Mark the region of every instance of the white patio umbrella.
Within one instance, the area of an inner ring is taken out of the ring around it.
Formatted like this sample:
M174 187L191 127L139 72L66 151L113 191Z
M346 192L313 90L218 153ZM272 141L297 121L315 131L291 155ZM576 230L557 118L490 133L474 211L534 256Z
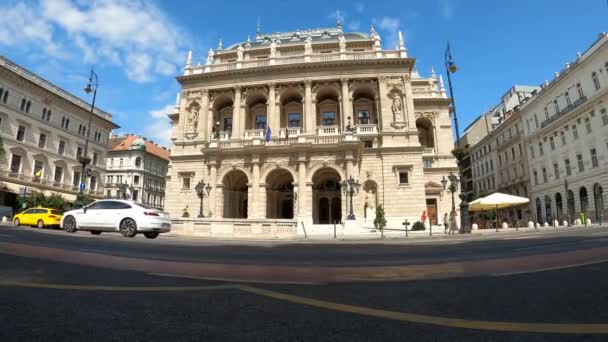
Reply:
M478 199L469 203L469 211L477 211L496 210L496 214L497 228L498 226L498 210L501 209L525 204L529 203L529 199L527 198L511 195L497 192L488 196Z

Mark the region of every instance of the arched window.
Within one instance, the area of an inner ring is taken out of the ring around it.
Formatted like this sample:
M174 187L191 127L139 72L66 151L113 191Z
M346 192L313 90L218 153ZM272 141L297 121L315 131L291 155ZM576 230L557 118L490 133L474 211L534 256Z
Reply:
M595 90L599 90L600 88L600 83L596 72L593 72L592 75L593 82L594 84Z
M31 105L31 101L28 100L26 104L25 112L29 113L30 111Z
M26 99L22 99L20 106L20 111L25 111L26 103Z
M583 89L580 83L577 83L576 87L579 95L579 98L584 98L584 94Z
M135 161L135 165L136 167L140 167L141 165L141 158L139 157L137 157Z
M5 90L4 95L2 98L2 101L5 105L7 102L9 94L9 90Z

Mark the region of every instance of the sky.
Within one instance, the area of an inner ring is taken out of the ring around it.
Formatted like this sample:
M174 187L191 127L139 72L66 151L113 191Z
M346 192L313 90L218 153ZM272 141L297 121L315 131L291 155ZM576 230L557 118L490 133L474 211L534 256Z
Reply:
M179 87L175 77L182 73L188 49L193 51L195 63L204 63L208 49L217 47L218 38L222 38L225 47L254 35L259 16L263 33L335 26L337 10L343 19L344 31L369 33L372 22L381 36L384 49L391 49L396 45L399 30L403 31L409 56L416 59L416 66L422 76L428 76L432 67L445 76L444 55L446 43L450 42L453 57L460 70L453 76L454 91L461 132L475 117L492 107L513 84L537 85L548 80L594 41L600 32L608 30L608 4L606 0L567 1L563 0L521 0L501 1L467 0L333 1L253 1L69 0L38 0L22 1L0 0L0 54L83 99L90 100L82 90L86 84L90 69L94 68L100 79L96 105L113 115L115 122L122 127L116 133L138 133L170 148L170 125L166 114L172 110Z

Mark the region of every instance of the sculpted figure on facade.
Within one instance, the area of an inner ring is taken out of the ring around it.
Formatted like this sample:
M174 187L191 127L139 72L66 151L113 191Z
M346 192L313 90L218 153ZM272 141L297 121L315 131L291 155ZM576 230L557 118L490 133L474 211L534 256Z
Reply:
M305 46L305 54L311 54L313 53L312 44L312 39L310 35L308 35L306 39Z
M200 109L198 104L194 103L189 107L187 119L187 132L195 132L197 131L199 116L199 111Z
M366 222L373 222L375 219L375 214L376 196L372 189L368 189L366 195L364 208L365 212L365 216Z
M394 121L397 122L402 122L403 120L403 106L401 98L399 94L394 92L393 97L392 104L391 108L394 116Z
M270 57L275 57L276 55L276 49L277 45L275 41L272 41L270 45Z
M210 48L208 52L207 60L206 61L206 65L211 65L213 61L214 55L214 53L212 49Z
M243 60L244 48L243 49L242 45L239 45L237 49L237 59L238 61L242 61Z
M340 34L338 39L339 41L339 47L340 51L345 51L346 49L346 41L344 35Z

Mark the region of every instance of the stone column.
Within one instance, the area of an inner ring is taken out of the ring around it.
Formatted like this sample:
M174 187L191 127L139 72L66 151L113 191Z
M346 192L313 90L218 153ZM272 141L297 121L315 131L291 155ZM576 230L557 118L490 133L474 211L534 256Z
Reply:
M233 113L232 116L232 134L231 138L235 139L240 138L242 133L240 125L241 119L240 121L241 113L241 86L235 86L234 89Z
M342 78L341 81L342 93L341 91L342 103L341 107L342 113L341 111L342 117L342 131L348 123L348 117L352 117L352 107L350 104L350 99L348 87L348 78Z
M210 141L213 137L213 128L215 124L214 121L213 105L210 103L208 107L207 109L206 107L207 113L207 124L206 122L207 128L207 141Z
M210 191L209 197L207 202L209 210L209 217L219 217L216 211L217 205L217 162L214 160L208 160L209 168L209 181L212 187Z
M304 102L305 100L304 113L304 124L302 127L305 133L310 133L314 131L314 124L313 126L314 121L312 105L312 81L309 79L305 79L305 95Z
M188 103L185 100L186 95L186 91L182 91L181 98L177 109L179 113L178 122L178 132L174 133L174 135L180 139L184 139L185 131L185 127L187 119L187 112L185 106L182 106L182 103Z
M208 135L207 125L207 121L209 101L208 90L204 88L201 93L202 98L201 99L201 107L199 115L200 115L198 126L198 135L200 139L206 140Z
M414 109L413 92L410 81L411 77L408 73L402 78L404 93L404 97L403 101L404 105L404 119L409 129L414 131L416 130Z
M375 105L375 118L377 122L377 126L380 127L381 127L382 122L381 107L380 98L377 94L374 99Z
M378 78L379 92L379 114L378 112L379 118L379 129L382 130L389 129L392 121L392 113L389 107L388 109L383 108L383 103L387 98L387 81L386 76L381 76Z
M299 221L304 220L306 213L306 200L307 196L306 191L306 155L302 152L298 157L298 180L297 205L297 216Z
M259 161L260 163L259 156L253 154L252 159L252 188L251 195L249 199L249 205L248 212L250 213L249 217L254 218L261 218L263 217L260 210L259 195L260 168Z
M272 104L274 107L272 121L270 121L271 125L271 130L273 135L278 137L279 136L280 124L280 119L282 114L281 112L281 108L280 104L281 98L280 93L278 89L275 89L275 95L273 95L274 100ZM278 91L278 95L277 97L277 93Z
M275 126L274 122L276 119L275 115L276 107L276 83L269 83L269 89L267 105L267 124L269 128L270 126L271 132L271 136L278 136L278 131L275 131Z

